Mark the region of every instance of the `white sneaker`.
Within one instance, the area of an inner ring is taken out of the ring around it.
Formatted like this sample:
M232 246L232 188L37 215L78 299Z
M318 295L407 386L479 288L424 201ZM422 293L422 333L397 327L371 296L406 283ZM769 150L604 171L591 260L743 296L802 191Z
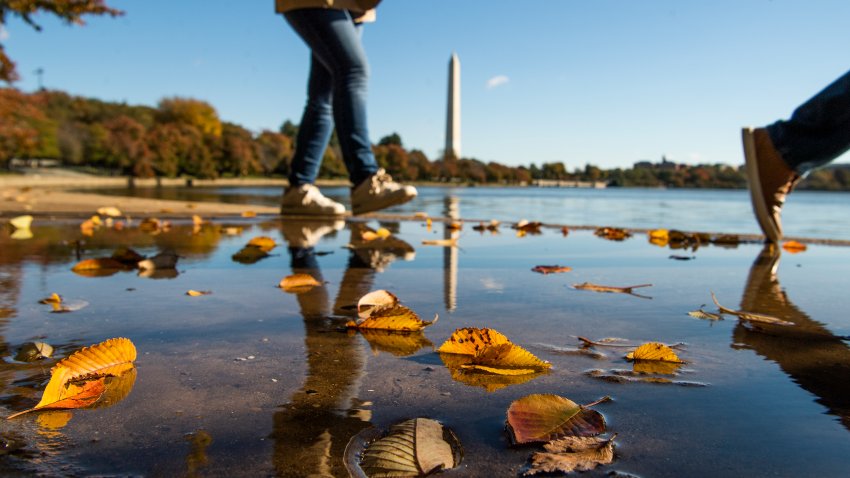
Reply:
M394 182L384 169L379 169L376 173L364 181L352 190L351 199L353 214L357 215L378 210L405 203L417 196L417 190L412 186L407 186Z
M315 185L311 184L303 184L294 188L288 188L282 197L281 208L281 214L308 215L319 215L326 216L341 215L345 214L345 207L341 204L328 198L321 193Z

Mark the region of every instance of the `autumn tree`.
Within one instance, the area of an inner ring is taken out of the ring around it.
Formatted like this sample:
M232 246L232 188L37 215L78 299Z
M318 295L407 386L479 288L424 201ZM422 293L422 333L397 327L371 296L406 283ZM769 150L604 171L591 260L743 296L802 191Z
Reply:
M106 122L104 126L108 132L108 139L106 145L106 166L119 170L124 173L140 173L144 176L152 176L153 172L150 163L150 152L146 140L146 130L140 123L126 116L120 116Z
M257 149L260 163L265 173L269 174L274 172L282 174L287 174L289 170L288 163L292 155L293 149L292 150L293 141L290 137L283 134L267 131L263 131L256 139Z
M175 123L156 124L148 133L147 140L151 153L153 167L157 174L169 177L175 177L182 174L203 178L214 178L218 176L218 171L212 157L209 143L198 129L191 125Z
M56 143L55 125L42 111L39 103L16 89L4 88L0 90L0 165L7 166L10 159L17 156L22 157L54 157L58 155L58 147Z
M39 13L46 13L54 15L69 24L84 25L83 15L102 15L106 14L114 17L124 13L106 5L104 0L1 0L0 5L0 25L7 25L10 16L18 17L37 31L41 31L41 26L34 21L33 16ZM3 45L0 43L0 80L10 83L19 79L14 62L6 55Z
M201 133L218 138L222 135L222 124L214 107L208 103L203 101L187 98L173 97L163 99L159 102L157 120L162 123L174 122L188 124L197 128Z

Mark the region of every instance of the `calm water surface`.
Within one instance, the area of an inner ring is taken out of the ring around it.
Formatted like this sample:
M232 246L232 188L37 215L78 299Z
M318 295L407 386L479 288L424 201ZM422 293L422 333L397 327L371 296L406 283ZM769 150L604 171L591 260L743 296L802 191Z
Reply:
M452 200L463 218L510 221L525 219L557 224L580 225L613 225L621 227L678 229L682 230L756 234L760 233L752 213L748 192L744 190L644 189L620 188L596 189L483 187L474 188L420 187L418 196L414 201L391 210L402 213L425 212L434 216L444 215L447 201ZM850 193L796 191L789 198L783 212L785 234L791 236L850 240ZM249 204L278 205L281 188L257 187L200 188L148 188L103 190L108 194L130 195L185 200L202 200ZM344 204L348 203L348 187L322 188L325 194Z
M0 473L5 475L304 476L320 470L345 477L340 458L350 437L368 426L384 427L410 417L435 417L456 432L466 452L461 466L445 476L517 476L535 447L510 448L504 432L505 412L512 401L532 393L554 393L585 404L609 394L614 401L598 406L617 438L617 461L583 476L604 476L613 470L645 477L846 476L850 443L850 349L844 337L850 334L845 302L850 249L815 245L802 254L771 255L756 245L683 251L652 246L643 235L619 242L601 240L588 231L574 231L565 237L554 228L520 238L509 228L483 235L467 227L459 233L459 248L424 246L421 241L451 236L437 223L432 231L421 223L240 221L193 227L183 222L155 235L132 227L81 236L77 223L35 223L31 240L13 240L4 229L0 237L0 405L6 414L33 406L38 401L54 361L77 349L113 337L130 337L139 351L135 384L125 399L108 407L31 414L0 423L0 431L9 451L0 456ZM478 376L453 375L434 350L458 327L492 327L552 365L550 373L514 382ZM577 336L686 344L678 353L688 364L657 376L680 384L606 381L586 374L593 369L609 375L633 371L620 348L597 348L598 357L576 353ZM389 289L423 318L441 317L417 338L341 332L358 297L374 289ZM173 249L181 256L176 272L147 278L132 271L101 277L82 277L69 270L79 259L107 256L124 244L145 255ZM793 328L752 330L731 317L715 322L694 319L686 313L711 302L712 290L724 306L775 315L797 324ZM269 236L279 244L268 257L252 263L233 259L251 237ZM56 346L56 358L27 364L14 358L21 345L37 339ZM309 272L325 285L295 296L275 287L292 272ZM641 297L576 290L569 286L586 281L617 286L651 283ZM56 315L38 300L55 292L82 309ZM395 234L380 244L359 240L363 226L390 228ZM570 273L542 275L529 270L545 263L572 266ZM472 205L504 192L471 189L461 191ZM437 192L429 190L412 209L438 208ZM532 201L585 201L543 191ZM203 298L184 295L189 289L213 291ZM669 259L671 254L696 257L687 261ZM242 232L231 236L225 228L239 226Z

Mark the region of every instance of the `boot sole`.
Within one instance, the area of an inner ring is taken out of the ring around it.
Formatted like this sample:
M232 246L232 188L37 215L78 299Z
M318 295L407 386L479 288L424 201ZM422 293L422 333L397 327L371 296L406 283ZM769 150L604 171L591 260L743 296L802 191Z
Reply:
M352 205L352 211L353 215L359 215L380 210L399 205L404 204L414 199L416 195L411 196L406 196L394 198L387 198L387 200L379 202L371 203L361 206L356 206Z
M777 225L773 220L763 196L762 186L759 173L757 153L753 128L742 128L742 138L745 161L745 165L752 207L758 223L766 237L767 242L778 243L781 238L781 233Z

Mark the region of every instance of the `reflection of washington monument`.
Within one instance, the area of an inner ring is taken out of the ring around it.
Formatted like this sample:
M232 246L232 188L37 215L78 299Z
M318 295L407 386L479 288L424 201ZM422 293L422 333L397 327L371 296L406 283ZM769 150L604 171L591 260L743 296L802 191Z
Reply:
M460 158L461 150L460 115L460 64L457 56L454 52L450 58L449 65L446 137L444 160L448 160ZM453 311L457 304L457 282L458 252L457 247L444 247L444 298L445 308L449 311ZM452 222L460 218L458 197L449 196L444 199L444 209L443 214ZM444 234L444 239L456 239L460 235L459 231L449 228L446 222Z

